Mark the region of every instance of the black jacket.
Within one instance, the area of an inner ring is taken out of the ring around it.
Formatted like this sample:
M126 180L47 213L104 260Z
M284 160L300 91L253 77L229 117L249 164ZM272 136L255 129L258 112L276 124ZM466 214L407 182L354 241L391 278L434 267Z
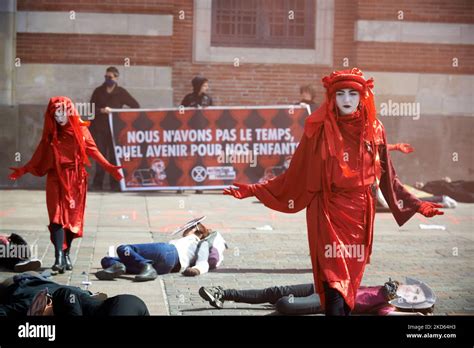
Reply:
M213 102L211 96L204 93L199 95L201 88L204 83L208 82L207 78L200 76L195 76L191 82L193 87L193 92L186 95L182 100L181 105L185 107L196 107L200 106L203 107L212 106Z
M197 107L199 106L203 107L212 106L213 104L212 98L208 95L207 94L197 95L199 94L192 92L194 93L187 94L183 99L181 103L184 107Z
M91 131L97 132L109 130L108 118L108 114L101 113L99 109L106 107L115 108L119 109L125 105L131 108L140 108L139 104L129 93L125 88L116 85L112 92L108 94L106 85L105 83L95 89L91 97L90 102L95 104L95 119L91 123Z
M5 316L15 318L21 318L26 316L28 310L31 305L34 298L39 292L47 288L49 293L54 295L56 291L62 288L67 288L73 291L90 296L90 292L81 289L76 287L61 285L45 278L40 275L32 275L27 273L23 273L13 277L13 283L7 287L0 289L0 316Z

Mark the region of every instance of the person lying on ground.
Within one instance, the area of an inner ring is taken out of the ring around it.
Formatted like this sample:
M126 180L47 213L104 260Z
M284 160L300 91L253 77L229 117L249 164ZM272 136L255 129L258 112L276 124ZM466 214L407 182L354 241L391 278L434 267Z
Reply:
M31 258L31 251L27 242L19 235L12 233L10 236L0 235L0 266L15 272L37 271L42 265L41 261L35 258Z
M5 280L0 285L0 316L4 316L14 318L23 318L29 315L49 315L53 313L56 315L77 315L82 312L82 315L148 315L144 302L132 295L120 295L107 299L106 294L93 294L89 291L72 286L63 285L48 279L42 275L36 272L31 271L16 275ZM68 305L66 300L68 296L74 294L78 300L76 305L72 304ZM52 308L47 309L46 304L52 305L57 309L51 313ZM45 307L40 307L42 302ZM53 305L57 302L57 306Z
M356 305L352 314L361 315L392 315L427 314L433 311L436 297L432 289L421 281L407 277L405 283L390 280L382 286L361 286L356 295ZM201 287L198 294L212 306L219 309L224 308L225 301L233 301L239 303L258 304L271 303L280 314L293 315L324 314L319 295L315 293L313 284L301 284L299 285L277 286L255 290L247 290L225 289L219 286L215 287Z
M185 276L195 276L206 273L211 269L218 267L223 262L223 252L227 247L225 241L220 233L209 229L200 223L198 223L186 229L180 239L176 239L166 243L153 243L120 245L117 249L117 257L104 257L101 261L102 269L95 274L99 280L112 280L126 274L136 274L134 281L141 282L154 280L160 275L177 272L181 272Z

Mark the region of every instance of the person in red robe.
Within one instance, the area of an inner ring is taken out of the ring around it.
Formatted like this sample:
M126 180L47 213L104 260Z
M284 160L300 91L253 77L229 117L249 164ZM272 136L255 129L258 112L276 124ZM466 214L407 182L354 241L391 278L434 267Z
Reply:
M249 185L236 183L222 192L240 199L255 196L269 208L286 213L295 213L305 208L310 252L315 286L327 315L349 315L355 304L355 297L363 276L365 266L370 260L372 249L375 209L375 190L379 186L399 226L403 224L417 212L429 217L443 213L438 210L441 205L421 201L405 189L396 174L389 155L384 127L377 118L372 91L373 79L366 80L359 69L335 71L322 79L326 92L325 102L306 119L303 135L287 170L279 176L263 183Z
M107 161L98 149L88 129L89 122L82 121L70 98L59 96L50 99L44 117L44 124L42 137L30 161L22 167L12 169L9 179L16 180L27 173L37 176L43 176L47 174L46 193L46 201L50 223L48 227L55 250L55 261L52 267L53 271L64 273L65 269L72 270L72 263L70 257L71 246L73 239L83 237L84 214L87 188L87 174L85 166L90 166L88 156L92 157L117 180L123 179L118 166L113 165Z

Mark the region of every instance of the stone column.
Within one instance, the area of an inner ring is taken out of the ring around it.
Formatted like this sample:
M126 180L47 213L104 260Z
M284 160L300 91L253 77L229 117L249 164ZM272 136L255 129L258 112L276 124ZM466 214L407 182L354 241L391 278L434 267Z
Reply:
M4 1L0 1L0 105L13 105L15 101L14 85L15 67L14 63L16 48L16 26L15 22L16 10L16 0L6 0Z

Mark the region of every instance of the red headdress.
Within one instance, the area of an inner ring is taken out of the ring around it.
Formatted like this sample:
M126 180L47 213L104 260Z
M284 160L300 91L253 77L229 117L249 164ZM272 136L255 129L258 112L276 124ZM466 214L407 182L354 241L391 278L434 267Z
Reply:
M344 146L343 139L337 124L338 111L335 101L335 94L337 90L348 88L356 90L360 93L360 99L359 110L365 126L365 135L368 139L373 140L376 124L376 112L372 90L373 86L373 79L365 79L362 72L357 68L353 68L349 70L335 71L322 79L323 84L326 89L325 101L316 111L307 118L305 125L305 135L311 138L321 126L324 125L324 133L326 138L329 155L337 158L345 176L355 175L350 170L347 164L343 159L344 151Z
M28 172L36 176L43 176L47 174L49 170L54 169L58 172L62 185L66 187L61 174L62 170L60 163L60 144L58 140L58 133L59 125L55 119L55 113L58 108L62 108L62 111L66 113L68 117L68 121L63 127L65 132L69 132L73 134L76 143L78 147L77 156L75 159L76 167L78 171L78 164L81 163L90 166L90 162L86 153L86 147L83 130L80 127L88 126L89 122L82 121L79 114L71 101L68 97L57 96L50 99L44 115L44 123L42 137L30 161L21 168L14 168L16 178Z
M67 114L68 122L65 127L72 127L77 143L79 147L79 151L83 164L90 166L90 162L86 154L85 143L81 129L80 127L89 126L90 122L83 121L70 98L63 96L58 96L50 98L44 117L44 124L42 137L42 141L45 140L51 142L53 146L57 146L57 133L58 125L54 117L56 109L61 108Z

